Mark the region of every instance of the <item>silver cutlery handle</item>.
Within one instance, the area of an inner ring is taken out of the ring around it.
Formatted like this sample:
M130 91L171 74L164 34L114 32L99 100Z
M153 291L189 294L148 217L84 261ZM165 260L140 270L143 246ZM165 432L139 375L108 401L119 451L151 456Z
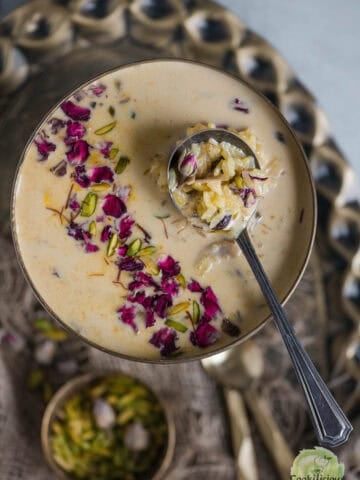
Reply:
M236 239L256 278L273 315L276 324L280 332L292 360L295 371L307 402L309 413L320 445L331 447L336 447L346 442L353 428L342 410L332 395L316 369L310 358L300 343L284 310L280 304L257 256L246 229Z

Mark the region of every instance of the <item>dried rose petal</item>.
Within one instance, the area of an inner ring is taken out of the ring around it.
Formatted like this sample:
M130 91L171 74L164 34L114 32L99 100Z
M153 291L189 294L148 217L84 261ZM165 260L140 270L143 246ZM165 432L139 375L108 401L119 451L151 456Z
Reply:
M167 309L172 305L172 299L170 295L168 294L161 294L157 296L156 295L154 302L154 310L157 315L161 318L165 318L166 316Z
M234 107L233 105L234 110L239 111L243 113L248 114L249 113L249 109L245 102L239 99L240 98L235 98L234 101Z
M155 323L156 321L154 313L155 312L151 309L153 308L145 308L145 324L146 328L152 327Z
M204 307L205 311L204 312L204 316L207 321L210 321L217 313L221 311L218 301L218 300L211 287L207 287L202 293L200 298L200 302Z
M132 327L135 332L137 332L138 328L134 320L135 320L135 307L133 306L126 307L128 306L124 305L116 311L121 314L120 315L120 319L123 323L128 325Z
M219 337L219 333L217 329L213 326L206 322L202 322L204 323L199 324L197 328L190 334L190 339L193 345L197 346L201 348L205 348L215 343Z
M108 141L104 141L95 145L94 148L95 148L100 151L100 152L105 158L109 158L110 154L110 151L113 144L113 142Z
M133 291L144 287L148 287L150 286L154 287L158 290L158 286L157 284L150 275L143 272L137 272L134 277L134 279L128 286L128 290Z
M166 278L161 281L161 288L163 292L171 296L172 297L178 295L179 288L179 284L174 280L169 278Z
M103 166L99 167L95 167L90 170L90 174L89 175L91 182L95 183L108 182L113 182L113 176L114 176L113 172L110 167L106 166Z
M129 295L127 298L128 301L132 303L137 303L141 305L143 305L146 297L146 295L144 291L139 291L134 295Z
M100 249L99 248L97 245L86 242L85 246L85 250L87 253L91 253L96 252Z
M180 163L179 168L180 173L184 176L188 177L194 174L197 168L197 163L196 156L193 154L187 154Z
M90 184L90 179L87 174L86 170L84 166L76 166L73 175L73 177L75 181L79 185L84 188L87 188Z
M66 123L64 120L54 117L48 121L48 123L50 126L51 133L56 134L58 133L60 129L65 128L63 127L67 124Z
M240 188L230 187L231 190L235 193L239 195L243 201L244 205L246 208L250 207L256 203L257 196L256 191L252 188L244 187L246 188Z
M74 238L76 240L83 240L84 238L84 231L80 225L75 223L76 222L71 222L67 228L69 236Z
M89 86L89 90L96 96L98 97L102 95L102 94L106 89L107 88L106 85L99 83L97 84L93 84Z
M125 256L127 252L127 248L129 248L125 245L121 245L123 246L118 247L117 252L119 256Z
M119 223L119 229L118 227L119 233L119 237L122 239L128 238L131 235L132 231L132 227L135 223L135 220L129 215L128 215L121 219Z
M35 139L34 138L34 143L35 143L39 154L41 155L40 161L44 161L48 158L50 153L56 150L56 145L48 141L43 137L45 136L37 135Z
M101 233L100 238L101 242L107 242L109 239L111 235L112 231L112 227L109 225L108 225L104 227Z
M85 127L80 123L78 122L73 122L69 119L66 123L67 126L66 131L66 137L64 140L65 144L69 145L80 139L85 135L86 131Z
M116 263L120 270L129 271L137 271L142 270L144 269L144 265L142 261L133 257L124 257L126 258L119 259Z
M160 350L160 355L167 356L175 352L178 348L175 343L178 338L176 331L170 328L164 327L155 332L151 338L149 342Z
M70 201L68 205L68 206L73 212L77 212L80 208L80 204L79 203L76 199L76 196L74 196Z
M125 204L124 203L120 198L115 195L111 194L105 196L104 202L102 207L105 214L112 217L119 218L122 214L126 212L127 209Z
M71 100L63 102L60 106L61 108L67 116L74 120L82 121L86 121L89 120L91 112L90 109L74 104Z
M179 263L174 260L170 255L161 255L159 258L157 263L162 273L163 278L167 278L175 276L179 274L181 269Z
M194 292L202 292L203 290L203 289L197 281L192 279L188 284L187 287L189 291Z
M68 160L71 165L80 165L84 164L89 156L89 144L84 140L78 140L71 144L71 148L67 153L66 151L66 156Z

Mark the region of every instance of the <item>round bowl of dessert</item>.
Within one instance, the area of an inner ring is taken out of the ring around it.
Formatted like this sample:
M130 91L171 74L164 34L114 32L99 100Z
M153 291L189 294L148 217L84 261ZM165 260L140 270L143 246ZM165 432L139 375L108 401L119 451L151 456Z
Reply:
M314 188L304 152L286 121L267 99L238 78L209 66L185 60L157 59L122 66L84 84L54 107L41 122L26 146L18 167L12 195L12 228L17 254L24 273L42 304L64 326L97 348L130 359L148 362L178 362L213 354L244 340L261 328L270 316L268 307L246 261L233 237L224 235L221 227L233 220L236 224L249 221L248 229L258 255L279 299L285 304L296 287L307 265L315 235L316 203ZM213 139L195 144L178 161L179 171L188 179L176 194L176 207L169 195L168 161L175 146L184 138L212 128L235 133L255 154L257 159L228 142ZM205 222L208 228L204 229L181 214L180 207L190 203L193 217Z

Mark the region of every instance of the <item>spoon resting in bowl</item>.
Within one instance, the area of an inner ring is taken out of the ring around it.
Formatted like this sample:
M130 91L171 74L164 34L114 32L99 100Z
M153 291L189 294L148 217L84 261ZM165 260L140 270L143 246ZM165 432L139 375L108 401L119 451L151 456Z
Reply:
M233 237L241 249L257 281L266 300L291 358L296 375L303 391L315 432L320 445L331 447L336 447L346 442L352 430L351 424L334 398L298 339L291 324L272 287L253 246L247 228L250 220L256 211L255 204L241 223L235 219L236 215L226 214L216 221L209 224L197 215L194 209L195 205L190 205L184 201L183 187L185 183L191 199L191 183L186 180L191 177L196 177L196 157L191 152L194 145L206 144L215 146L224 142L230 148L234 147L243 153L244 158L249 158L256 170L260 167L256 156L250 147L237 135L227 130L215 128L201 131L190 136L178 144L170 156L168 166L168 183L170 196L176 208L197 228L202 228L207 231L222 232L229 237ZM206 177L207 173L202 170L200 174L202 178ZM216 169L216 164L210 168Z

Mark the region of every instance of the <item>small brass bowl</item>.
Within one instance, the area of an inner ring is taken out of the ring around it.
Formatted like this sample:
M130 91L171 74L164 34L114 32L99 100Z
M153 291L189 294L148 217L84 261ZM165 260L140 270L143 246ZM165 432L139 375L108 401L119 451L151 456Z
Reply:
M174 419L168 405L156 395L153 391L147 384L133 376L117 371L110 370L84 374L72 379L63 385L52 398L48 404L42 419L41 432L41 442L44 455L48 464L59 479L68 480L74 480L74 477L69 473L64 471L54 460L50 443L51 427L57 413L68 399L75 393L80 391L92 382L96 380L100 380L110 376L119 375L129 377L137 381L153 393L163 410L167 422L168 434L167 443L164 450L163 456L159 461L158 465L154 466L154 470L150 477L146 477L146 480L163 480L173 458L176 438Z

